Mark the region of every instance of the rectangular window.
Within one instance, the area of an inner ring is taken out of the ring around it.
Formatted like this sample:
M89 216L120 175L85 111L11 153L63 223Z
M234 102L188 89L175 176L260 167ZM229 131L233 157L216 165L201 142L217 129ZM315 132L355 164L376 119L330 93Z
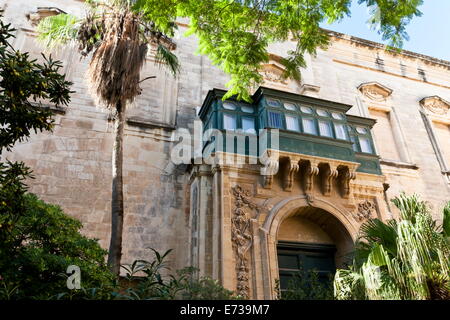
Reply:
M224 113L223 116L223 126L225 130L235 130L236 128L236 116L234 115Z
M336 138L339 139L347 140L347 129L345 125L344 124L336 123L333 125L335 126Z
M286 122L286 126L287 130L298 131L296 132L300 131L298 119L297 117L287 115L285 116Z
M321 136L332 137L332 130L329 122L327 121L320 120L318 121L319 125L319 129L320 133Z
M302 121L304 133L313 134L317 134L315 125L314 120L315 119L309 118L303 118Z
M359 137L359 141L361 149L361 152L368 153L373 153L372 147L370 141L370 139L365 137Z
M277 128L281 129L283 128L282 117L280 113L270 112L268 112L269 118L269 127L273 128Z
M256 133L255 127L255 123L254 118L248 117L242 117L242 128L244 132L252 133Z

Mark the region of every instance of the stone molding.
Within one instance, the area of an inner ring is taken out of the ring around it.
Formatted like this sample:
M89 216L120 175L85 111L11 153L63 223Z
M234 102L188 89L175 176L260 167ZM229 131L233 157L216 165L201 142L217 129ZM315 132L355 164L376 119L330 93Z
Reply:
M424 98L420 101L420 105L428 112L429 112L434 115L441 116L445 116L449 115L450 105L450 103L443 99L438 96L433 96Z
M364 83L359 86L358 89L363 95L373 101L381 102L386 101L387 98L392 95L393 90L376 82L367 82L369 83Z

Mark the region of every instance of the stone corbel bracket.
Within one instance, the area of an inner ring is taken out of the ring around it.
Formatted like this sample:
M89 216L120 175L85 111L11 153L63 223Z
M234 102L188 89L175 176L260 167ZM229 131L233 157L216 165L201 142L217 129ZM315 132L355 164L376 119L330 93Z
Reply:
M326 196L330 196L332 190L333 180L337 178L339 173L337 169L336 165L330 164L331 163L327 163L320 166L321 177L323 193Z
M283 171L283 187L285 191L291 192L294 181L294 179L296 175L299 171L299 159L290 159L290 158L285 161Z
M356 172L352 170L347 167L341 167L337 169L339 173L338 175L338 179L342 194L343 199L348 199L350 195L351 192L350 181L356 179Z
M314 177L318 175L319 173L319 165L318 161L312 160L302 160L301 163L301 168L303 187L306 194L308 194L312 192L314 188Z
M279 167L279 158L277 153L272 154L271 152L268 152L267 155L268 156L265 162L263 167L261 169L261 174L263 177L263 187L266 189L271 189L272 187L274 176L278 173Z

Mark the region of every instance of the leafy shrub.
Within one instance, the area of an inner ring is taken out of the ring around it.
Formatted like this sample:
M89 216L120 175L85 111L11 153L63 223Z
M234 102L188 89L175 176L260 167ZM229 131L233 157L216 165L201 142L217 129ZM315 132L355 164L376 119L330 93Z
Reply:
M370 220L361 226L359 238L355 246L355 258L352 266L347 270L337 270L334 283L336 298L345 300L358 299L381 300L385 299L418 300L450 300L450 202L443 208L443 222L441 227L432 217L429 206L416 195L410 196L402 194L392 201L400 209L400 219L383 222L377 219Z
M136 260L130 265L123 265L122 268L127 272L125 282L122 282L122 290L113 294L117 299L138 300L169 300L173 299L188 300L222 300L237 299L233 292L224 288L215 280L205 277L197 278L197 269L189 267L176 271L175 274L170 274L169 269L166 264L166 260L171 250L169 250L162 254L152 248L155 258L152 262L144 260Z
M20 215L15 224L8 234L7 242L1 244L2 248L0 255L0 273L4 290L0 292L0 299L19 299L23 298L34 299L48 299L60 294L59 298L68 298L85 297L87 288L98 288L91 290L97 298L106 298L113 287L114 277L109 271L104 261L106 251L102 249L96 241L83 236L80 232L82 225L79 221L64 214L59 206L48 204L38 199L35 195L29 194L24 196L25 211ZM65 271L69 265L75 265L81 268L81 283L84 289L67 291Z
M317 270L311 270L307 271L300 268L300 271L294 274L291 280L289 281L286 289L282 291L280 289L280 284L277 280L277 298L283 300L334 300L332 281L331 277L328 281L320 281Z

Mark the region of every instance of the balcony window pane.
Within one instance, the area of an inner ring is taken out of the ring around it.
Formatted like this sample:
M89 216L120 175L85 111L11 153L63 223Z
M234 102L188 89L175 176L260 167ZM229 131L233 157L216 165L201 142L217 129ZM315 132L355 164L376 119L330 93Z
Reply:
M317 109L317 113L319 116L328 117L329 115L330 114L326 111L322 109Z
M339 120L344 120L344 118L343 114L334 112L333 111L332 116L333 118Z
M359 137L360 146L361 148L361 152L368 153L373 153L371 144L369 139L365 137Z
M302 121L304 132L305 133L313 134L317 134L316 129L314 122L315 121L311 118L303 118Z
M255 126L255 122L254 118L247 117L243 117L242 120L242 128L244 132L252 133L256 133Z
M223 104L223 108L229 110L234 110L236 109L236 105L232 103L228 102L224 102Z
M223 114L223 123L224 129L229 130L235 130L236 128L236 117L235 115L227 114Z
M332 137L332 132L330 124L328 121L319 121L319 126L320 134L321 136Z
M301 107L300 108L303 113L311 114L312 113L312 109L308 107L304 106L303 106Z
M336 136L337 139L340 139L347 140L347 133L346 126L343 124L336 124L338 123L334 124L335 128Z
M284 107L288 110L292 111L296 111L297 110L295 104L286 102L284 103Z
M280 102L277 100L271 99L267 99L267 104L271 107L278 107L280 106Z
M356 127L356 131L360 134L367 134L367 129L363 127Z
M268 112L269 118L269 127L274 128L283 128L283 126L281 114L273 112Z
M298 131L300 131L299 125L297 117L286 115L286 126L287 130Z
M249 113L254 113L254 108L252 107L246 106L242 106L241 108L242 112Z

